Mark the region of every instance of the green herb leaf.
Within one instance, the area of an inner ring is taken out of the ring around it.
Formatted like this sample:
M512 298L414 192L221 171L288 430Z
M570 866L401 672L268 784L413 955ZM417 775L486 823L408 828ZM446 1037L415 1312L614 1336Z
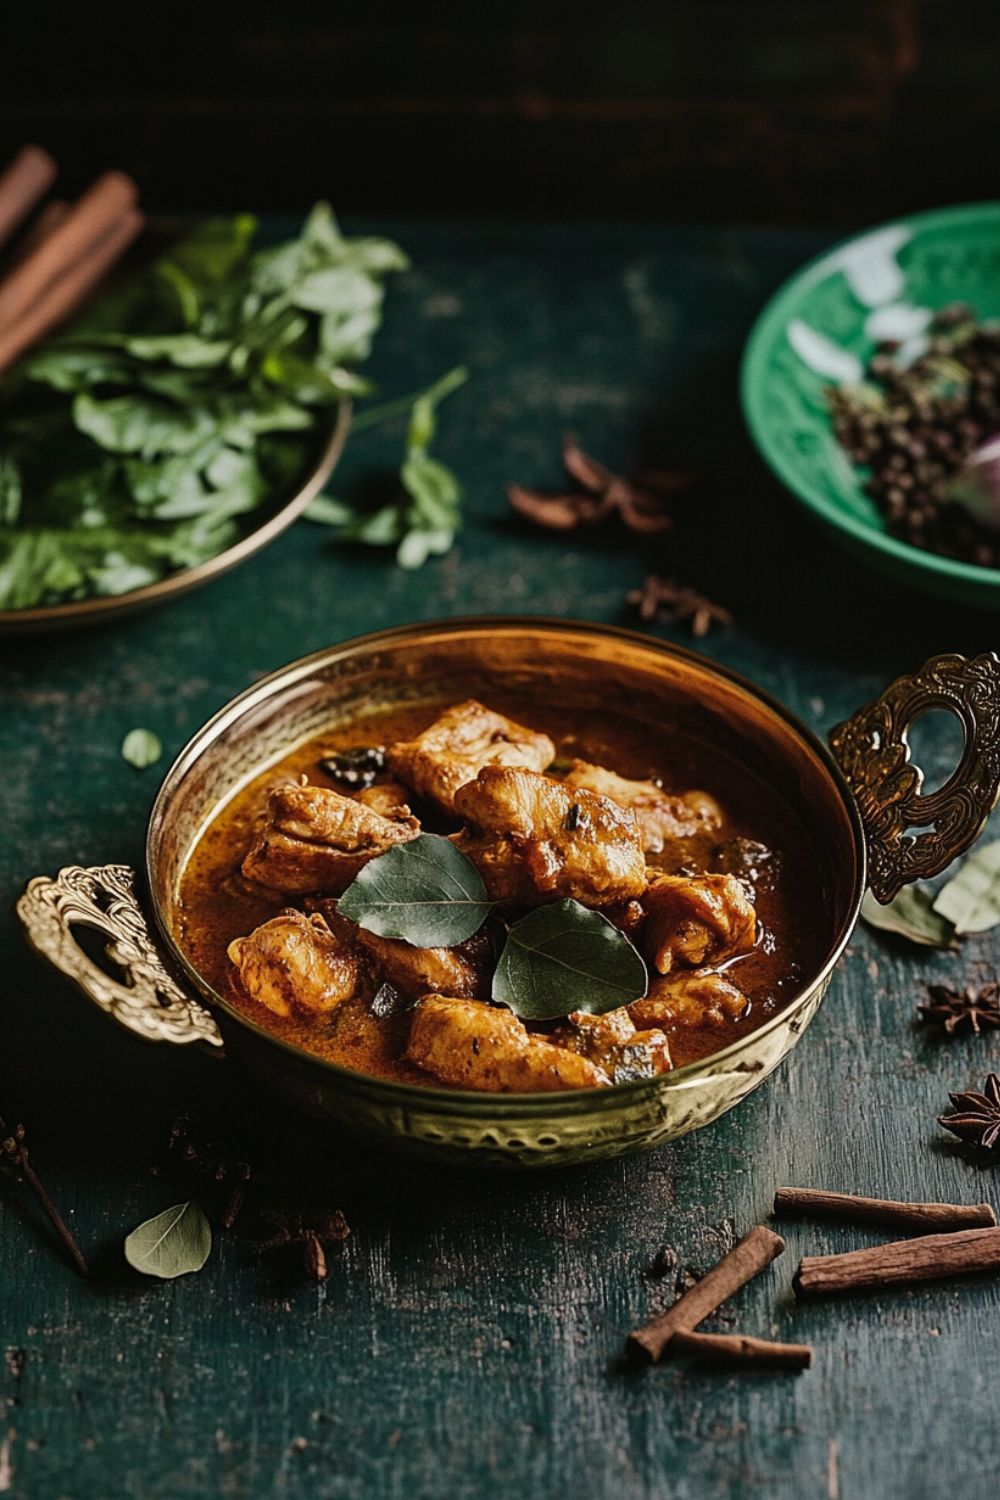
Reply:
M212 1247L211 1227L203 1209L191 1201L171 1207L141 1224L129 1234L124 1243L124 1253L129 1264L142 1274L168 1279L199 1271L207 1261Z
M399 938L419 947L451 947L471 937L481 926L492 907L476 867L449 840L439 835L423 834L405 844L399 844L366 864L338 902L338 912L366 929L384 937Z
M901 936L912 942L930 947L947 948L955 946L953 925L934 910L932 894L921 886L907 886L888 905L881 905L869 891L864 894L860 915L870 926Z
M630 941L606 917L570 899L535 909L511 927L493 981L493 998L524 1019L540 1020L563 1016L577 1010L599 1015L632 1002L646 993L648 977L644 961Z
M427 451L436 431L437 407L444 398L468 380L468 371L460 366L408 401L409 419L404 455L400 470L401 496L373 512L358 512L336 500L331 508L315 502L306 513L307 520L340 527L345 540L380 546L395 545L399 567L410 570L421 567L430 555L444 555L450 550L461 523L462 488L455 474ZM356 425L374 425L374 420L388 420L401 414L399 403L393 402L371 412L361 414Z
M143 728L135 728L126 735L121 746L122 757L131 765L139 769L145 769L158 761L162 753L162 747L159 738L150 730Z
M330 428L335 405L371 389L348 365L366 356L381 318L384 278L407 261L390 241L344 237L327 205L317 205L298 238L267 249L254 248L256 221L247 215L203 224L136 280L97 300L69 330L31 353L4 379L0 393L0 608L14 609L124 592L208 559L240 537L243 517L293 490L316 452L316 427Z
M1000 924L1000 841L996 841L979 848L967 857L953 878L942 887L934 903L934 911L952 923L957 934L980 933Z

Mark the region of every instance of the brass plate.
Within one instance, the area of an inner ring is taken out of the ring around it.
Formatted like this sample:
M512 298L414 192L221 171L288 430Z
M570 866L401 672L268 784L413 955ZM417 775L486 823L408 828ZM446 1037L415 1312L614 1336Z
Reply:
M351 404L343 403L340 407L336 423L306 479L294 495L265 522L232 545L205 562L173 573L153 583L119 595L17 610L0 610L0 634L38 633L95 624L155 607L191 590L198 588L240 564L268 545L296 521L328 481L343 451L351 421Z

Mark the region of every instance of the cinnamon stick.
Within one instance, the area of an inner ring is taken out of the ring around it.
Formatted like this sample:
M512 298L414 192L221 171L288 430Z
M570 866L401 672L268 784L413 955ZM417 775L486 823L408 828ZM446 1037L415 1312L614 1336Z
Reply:
M83 255L105 237L122 218L134 210L137 194L134 181L120 172L109 172L100 177L73 206L63 220L0 284L0 334L12 327L32 311L34 306L58 278L62 277Z
M669 1354L689 1355L713 1360L751 1365L804 1369L811 1367L813 1351L810 1345L774 1342L739 1334L713 1334L696 1332L678 1331L671 1337Z
M1000 1227L965 1230L947 1234L932 1234L838 1255L803 1258L795 1274L793 1288L798 1297L819 1296L853 1290L879 1289L892 1285L904 1285L982 1271L1000 1269Z
M0 328L0 374L13 363L29 348L78 309L139 232L144 222L143 217L136 208L124 214L99 241L80 257L58 281L43 295L27 314L11 327Z
M784 1240L765 1226L757 1225L693 1287L679 1298L668 1310L628 1336L626 1347L629 1357L639 1363L657 1362L674 1336L680 1332L690 1332L742 1286L766 1268L785 1248Z
M31 226L20 238L12 254L13 258L12 264L19 264L33 252L67 216L71 207L65 200L52 200L42 208Z
M4 244L20 223L24 220L51 185L57 174L56 164L48 152L37 146L24 146L0 177L0 245Z
M809 1188L783 1187L776 1191L774 1202L774 1215L809 1214L842 1218L848 1222L881 1223L928 1231L946 1231L980 1227L992 1227L997 1224L996 1211L987 1203L965 1205L884 1200Z

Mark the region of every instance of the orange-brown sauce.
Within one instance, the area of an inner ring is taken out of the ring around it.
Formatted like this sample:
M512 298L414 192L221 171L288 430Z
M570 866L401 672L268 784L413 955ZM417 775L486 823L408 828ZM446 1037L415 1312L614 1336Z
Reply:
M756 890L759 940L751 953L730 962L729 974L750 999L748 1014L721 1027L678 1028L670 1033L671 1054L676 1067L710 1054L763 1023L796 993L822 958L811 936L820 891L804 833L781 797L760 780L708 748L674 741L663 747L654 725L592 713L569 712L491 693L488 706L552 737L559 756L582 758L636 779L658 778L668 791L704 790L716 797L725 813L722 830L684 842L684 867L707 868L715 845L740 836L767 845L776 855L771 877ZM433 722L447 702L373 716L302 746L248 784L222 809L195 847L181 881L175 933L188 959L215 989L260 1026L291 1043L346 1068L395 1080L434 1086L436 1081L400 1056L406 1042L407 1018L375 1019L361 1000L347 1001L334 1012L314 1019L281 1018L245 995L235 982L226 946L297 901L245 881L239 870L272 787L305 774L312 783L346 790L319 769L318 761L332 751L412 738ZM457 826L412 800L427 831L449 832ZM676 853L648 858L650 866L677 867Z

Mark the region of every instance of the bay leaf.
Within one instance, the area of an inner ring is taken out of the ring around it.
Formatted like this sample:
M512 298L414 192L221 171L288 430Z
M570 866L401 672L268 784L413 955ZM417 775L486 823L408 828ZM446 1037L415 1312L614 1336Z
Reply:
M980 933L1000 924L1000 841L994 841L977 849L964 860L954 877L941 888L934 903L934 911L954 925L956 934Z
M881 905L869 891L865 893L860 912L862 919L871 926L903 937L914 943L933 947L946 948L955 946L953 925L934 909L931 893L921 886L907 886L888 905Z
M162 752L161 742L154 732L144 728L135 728L126 735L121 746L122 757L131 765L139 769L145 769L160 759Z
M124 1243L124 1253L129 1264L142 1274L168 1279L199 1271L207 1261L212 1247L211 1227L203 1210L193 1201L175 1205L141 1224L129 1234Z
M599 1015L632 1002L646 993L648 978L644 961L629 939L604 916L570 899L537 908L511 927L493 981L493 999L524 1019L540 1020L563 1016L577 1010Z
M477 868L445 837L424 833L411 841L397 845L366 864L338 902L338 912L379 936L402 939L418 947L451 947L471 937L483 923L492 908Z

